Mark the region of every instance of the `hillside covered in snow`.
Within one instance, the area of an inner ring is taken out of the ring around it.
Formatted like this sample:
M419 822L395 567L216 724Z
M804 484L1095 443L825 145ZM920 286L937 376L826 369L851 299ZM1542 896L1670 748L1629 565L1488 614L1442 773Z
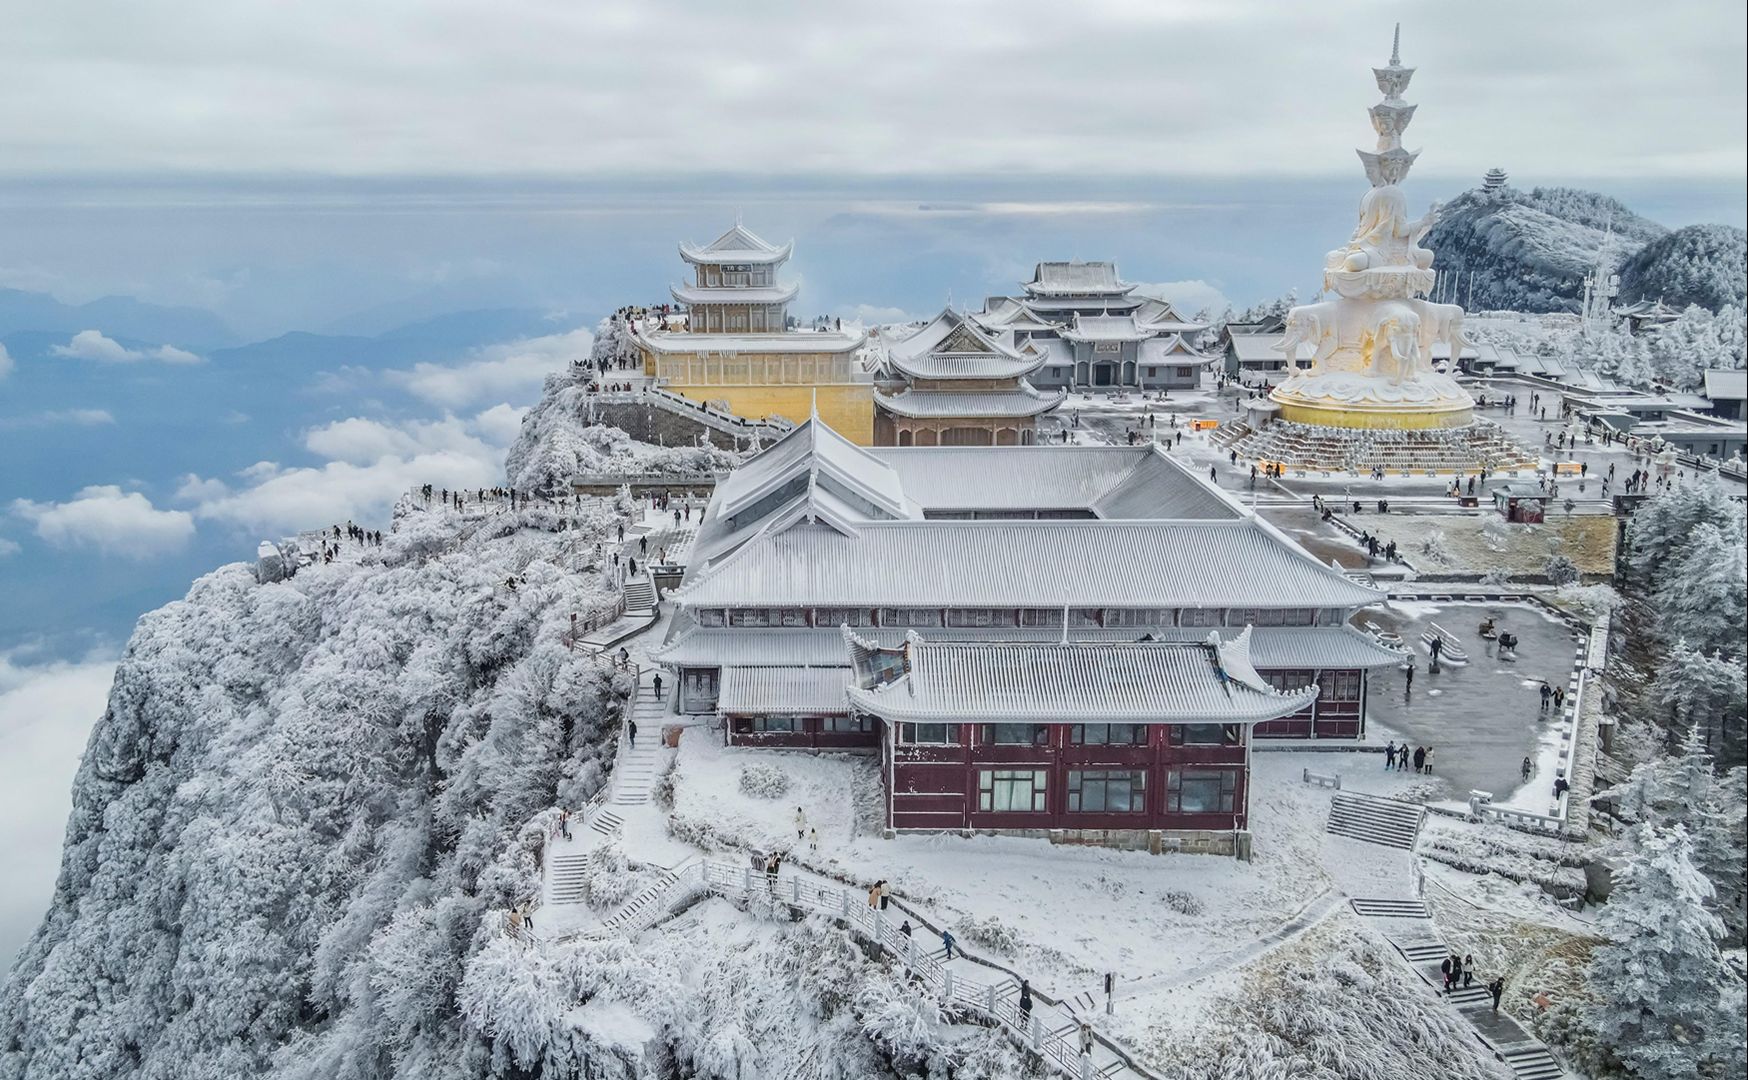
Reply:
M1582 302L1583 278L1595 268L1600 251L1607 243L1621 277L1621 302L1658 298L1679 309L1694 303L1710 310L1744 305L1744 261L1748 256L1748 235L1741 229L1718 225L1693 226L1672 232L1607 196L1572 188L1505 189L1490 193L1473 188L1445 205L1425 245L1434 251L1440 273L1459 290L1448 298L1472 310L1513 310L1525 312L1576 312Z

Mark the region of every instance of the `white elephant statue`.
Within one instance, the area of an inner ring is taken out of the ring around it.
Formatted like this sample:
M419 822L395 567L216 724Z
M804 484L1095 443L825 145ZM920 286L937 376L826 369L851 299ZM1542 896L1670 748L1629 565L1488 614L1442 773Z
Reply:
M1421 358L1420 340L1422 323L1418 312L1408 303L1398 301L1379 304L1371 313L1369 332L1372 348L1370 369L1374 374L1388 378L1391 383L1399 385L1404 379L1413 377Z
M1285 336L1274 348L1285 355L1290 369L1296 369L1299 350L1303 344L1313 345L1312 369L1317 370L1337 346L1336 307L1330 302L1294 307L1289 311L1285 321Z
M1433 344L1440 341L1447 342L1450 346L1451 365L1455 367L1462 352L1468 343L1463 331L1464 310L1460 305L1418 301L1416 305L1419 309L1420 318L1419 343L1422 362L1426 365L1424 370L1431 370Z

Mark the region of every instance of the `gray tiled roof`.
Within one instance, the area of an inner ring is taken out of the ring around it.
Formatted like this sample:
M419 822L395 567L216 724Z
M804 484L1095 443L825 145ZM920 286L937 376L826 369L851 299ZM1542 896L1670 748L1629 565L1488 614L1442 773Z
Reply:
M719 689L718 711L724 714L798 715L840 714L847 712L846 689L851 680L851 668L843 667L757 667L724 669ZM839 640L837 660L845 660L843 645Z
M912 636L908 651L909 673L875 690L849 689L851 705L888 719L912 721L960 721L971 718L1001 718L1138 722L1261 722L1293 714L1316 698L1316 687L1284 693L1249 686L1229 658L1223 670L1213 649L1205 645L1170 643L1118 644L1058 643L1004 644L935 642Z
M693 628L651 654L659 663L677 666L759 667L764 666L825 666L843 662L844 647L837 629L771 629ZM1346 627L1256 628L1251 634L1250 651L1254 665L1261 670L1349 670L1399 666L1403 655L1384 648L1359 631ZM926 633L930 641L1051 642L1060 640L1060 628L929 628ZM1122 643L1135 641L1149 633L1162 640L1205 642L1210 630L1186 628L1128 629L1072 628L1069 634L1072 641ZM904 629L860 627L853 631L860 637L889 649L903 643ZM1224 639L1237 635L1238 629L1218 629Z
M857 524L854 536L816 525L796 525L782 532L763 532L683 586L677 595L684 605L813 605L1049 607L1061 605L1163 607L1238 605L1316 607L1360 606L1378 600L1379 592L1356 584L1310 557L1290 541L1249 518L1233 521L873 521Z
M1015 389L998 391L909 390L893 395L875 394L878 406L901 416L927 418L1028 417L1047 412L1059 406L1066 397L1066 392L1041 393L1023 381Z

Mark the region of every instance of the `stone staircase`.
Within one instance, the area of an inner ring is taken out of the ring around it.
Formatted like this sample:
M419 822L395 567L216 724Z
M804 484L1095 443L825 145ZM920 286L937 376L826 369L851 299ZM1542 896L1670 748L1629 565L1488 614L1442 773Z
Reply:
M640 576L626 581L623 589L625 601L624 616L634 618L652 617L656 614L657 599L654 585L647 576Z
M1554 1080L1566 1074L1546 1048L1538 1044L1527 1044L1521 1046L1501 1049L1496 1051L1519 1080Z
M1430 919L1430 911L1424 900L1405 898L1385 898L1377 899L1353 898L1350 903L1357 914L1365 917L1419 919Z
M1339 791L1334 794L1327 826L1328 833L1366 842L1407 850L1414 848L1425 814L1425 808L1417 805L1355 792Z
M657 913L673 903L673 898L668 896L678 877L672 871L662 870L652 883L629 900L596 930L590 936L603 937L625 933L635 932L652 924Z
M590 854L584 853L572 855L560 855L552 858L547 869L548 883L547 904L568 904L581 902L584 882L590 861Z
M650 688L640 685L631 708L631 718L639 730L634 744L626 747L616 767L609 807L639 805L649 802L654 785L659 761L662 728L668 714L665 701L656 697Z

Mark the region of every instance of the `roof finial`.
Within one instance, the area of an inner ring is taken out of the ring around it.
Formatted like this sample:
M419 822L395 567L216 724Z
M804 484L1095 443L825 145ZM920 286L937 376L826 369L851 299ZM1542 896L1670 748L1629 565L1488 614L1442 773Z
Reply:
M1391 66L1400 66L1399 54L1400 34L1400 23L1395 23L1392 51L1390 62Z
M743 226L742 208L737 207L734 224L737 229Z
M816 422L820 420L817 404L817 388L812 388L811 393L810 419Z

